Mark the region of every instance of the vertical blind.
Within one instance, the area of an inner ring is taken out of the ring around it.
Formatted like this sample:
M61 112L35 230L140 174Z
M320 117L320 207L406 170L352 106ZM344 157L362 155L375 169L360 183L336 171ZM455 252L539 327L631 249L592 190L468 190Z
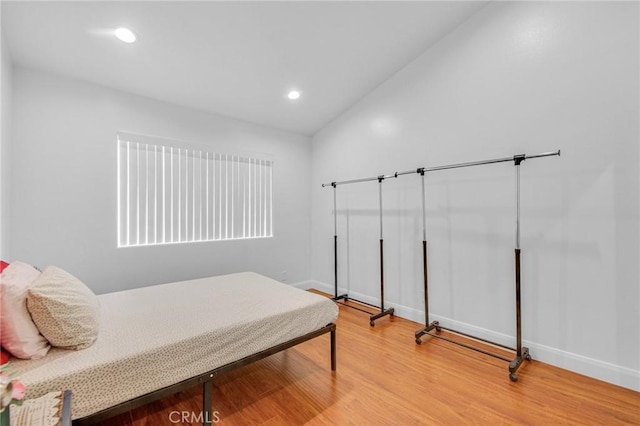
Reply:
M123 247L220 240L273 237L272 218L272 161L246 156L216 153L209 150L161 140L150 142L148 137L140 138L119 134L117 143L118 179L118 246Z

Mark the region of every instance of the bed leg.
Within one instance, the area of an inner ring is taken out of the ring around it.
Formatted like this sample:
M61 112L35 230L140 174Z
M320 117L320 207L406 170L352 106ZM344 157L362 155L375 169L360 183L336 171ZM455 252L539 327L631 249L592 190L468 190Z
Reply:
M213 413L212 408L212 396L213 380L208 380L203 383L203 426L208 426L212 425L212 418Z
M331 356L331 367L332 371L336 371L336 332L335 327L330 333Z

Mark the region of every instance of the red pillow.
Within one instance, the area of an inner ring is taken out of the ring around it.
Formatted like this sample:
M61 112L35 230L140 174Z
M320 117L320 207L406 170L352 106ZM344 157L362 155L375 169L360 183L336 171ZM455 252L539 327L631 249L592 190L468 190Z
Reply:
M0 365L3 365L7 363L9 359L10 355L9 354L4 348L0 347ZM0 272L2 272L9 264L3 261L0 261Z
M9 353L4 350L4 348L0 347L0 365L3 365L8 362L9 358ZM9 265L7 262L3 261L0 260L0 272L1 272Z
M5 348L0 347L0 365L2 365L6 364L9 360L10 355L9 354L8 352L3 349Z

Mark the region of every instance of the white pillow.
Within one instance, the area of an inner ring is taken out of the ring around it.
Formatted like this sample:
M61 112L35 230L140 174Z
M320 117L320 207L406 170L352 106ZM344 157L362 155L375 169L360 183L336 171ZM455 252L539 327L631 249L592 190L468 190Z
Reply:
M35 359L44 357L50 348L49 342L40 334L27 309L27 294L29 287L41 273L30 265L19 261L14 261L2 271L0 282L1 295L0 310L0 336L1 345L15 357L26 359Z
M97 296L84 284L78 279L69 273L55 266L48 266L29 288L27 299L27 307L34 321L42 335L55 347L78 350L88 347L96 340L99 329L99 304Z

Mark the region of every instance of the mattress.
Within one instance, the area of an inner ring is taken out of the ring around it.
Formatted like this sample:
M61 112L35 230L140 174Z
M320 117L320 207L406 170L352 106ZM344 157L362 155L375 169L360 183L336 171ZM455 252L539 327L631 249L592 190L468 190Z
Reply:
M171 283L100 295L101 327L98 338L91 347L77 352L54 348L41 360L12 360L12 366L27 387L27 398L39 397L49 392L69 389L73 391L72 414L74 419L84 417L128 400L182 381L316 330L336 320L338 312L337 306L327 298L291 287L255 273L247 272Z

